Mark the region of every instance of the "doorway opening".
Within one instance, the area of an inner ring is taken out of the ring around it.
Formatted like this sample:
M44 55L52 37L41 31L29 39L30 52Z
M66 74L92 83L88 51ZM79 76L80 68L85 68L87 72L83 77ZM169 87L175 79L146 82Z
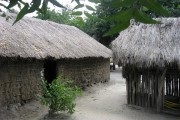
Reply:
M175 114L179 115L180 113L180 75L178 69L169 69L171 70L167 71L166 76L164 87L164 109L169 112Z
M50 83L55 79L57 78L57 65L56 61L50 60L46 60L43 67L44 67L44 75L45 81L46 79L48 83Z

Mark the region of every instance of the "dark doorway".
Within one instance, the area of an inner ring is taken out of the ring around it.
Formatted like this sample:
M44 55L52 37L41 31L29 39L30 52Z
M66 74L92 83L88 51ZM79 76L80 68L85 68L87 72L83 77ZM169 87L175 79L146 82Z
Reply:
M48 83L51 83L57 76L57 65L56 61L50 60L46 60L44 64L44 76Z
M179 70L177 69L168 69L166 75L166 77L164 87L164 110L169 111L167 112L171 113L179 115L180 113L180 77Z

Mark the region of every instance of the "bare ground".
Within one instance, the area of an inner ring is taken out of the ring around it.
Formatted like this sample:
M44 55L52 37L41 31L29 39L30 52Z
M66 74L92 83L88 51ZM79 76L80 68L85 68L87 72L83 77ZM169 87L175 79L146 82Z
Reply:
M109 82L104 84L98 84L91 87L86 90L81 97L79 97L76 101L77 106L76 107L76 111L75 113L71 115L66 113L57 113L53 118L49 118L47 117L48 109L45 107L41 105L36 101L32 101L31 103L27 104L24 106L18 107L16 110L16 107L12 107L12 109L7 111L8 110L1 110L0 113L0 120L180 120L180 117L157 113L143 109L139 109L131 107L126 106L126 90L125 81L122 77L120 71L114 71L112 72L111 73L111 78Z

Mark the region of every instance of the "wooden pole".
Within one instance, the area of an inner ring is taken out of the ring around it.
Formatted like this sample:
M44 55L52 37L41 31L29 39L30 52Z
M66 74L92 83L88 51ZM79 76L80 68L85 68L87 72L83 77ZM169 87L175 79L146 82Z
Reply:
M168 68L165 68L161 77L160 78L159 80L158 78L158 89L157 102L157 112L161 112L162 106L163 104L162 101L163 103L162 98L162 94L164 94L162 90L163 90L165 77L167 69Z

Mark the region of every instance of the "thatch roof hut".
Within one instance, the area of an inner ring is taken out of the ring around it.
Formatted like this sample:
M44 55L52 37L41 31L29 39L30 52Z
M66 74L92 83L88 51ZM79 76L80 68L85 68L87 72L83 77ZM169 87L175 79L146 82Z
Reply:
M98 82L105 82L109 80L109 61L112 52L107 48L77 28L72 26L58 24L53 22L40 20L39 19L31 18L26 17L14 25L12 26L14 20L14 16L10 16L10 18L7 22L4 17L0 17L0 71L0 105L6 105L12 103L22 102L33 98L36 93L40 90L39 82L41 77L40 73L44 68L44 76L49 83L55 78L60 75L67 77L74 80L76 84L82 87L85 87Z
M98 57L109 58L111 54L111 51L101 44L77 28L72 26L64 25L48 21L43 21L38 19L30 18L25 18L13 26L12 25L13 20L7 21L4 18L0 17L0 25L1 29L0 30L1 36L0 40L1 44L0 49L0 56L5 57L14 57L29 58L44 59L48 57L51 57L55 59L67 58L71 58L75 59L89 57Z
M127 100L129 104L150 108L155 108L159 111L166 110L166 108L173 109L177 109L178 106L180 106L180 87L179 89L180 83L180 49L180 18L161 18L162 24L150 25L141 24L137 23L133 23L129 28L120 33L118 37L112 43L112 48L114 55L114 60L117 62L121 62L123 66L123 75L126 79L127 83L127 92L128 96ZM169 106L170 101L174 103L174 106Z

